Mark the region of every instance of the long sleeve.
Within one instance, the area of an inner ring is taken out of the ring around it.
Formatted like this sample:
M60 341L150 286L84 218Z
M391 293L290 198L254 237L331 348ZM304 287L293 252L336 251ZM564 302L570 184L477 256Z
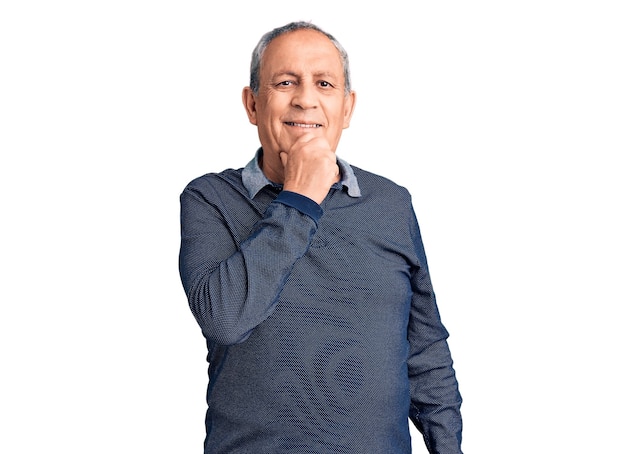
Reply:
M452 360L447 341L448 333L441 321L429 274L419 229L415 220L414 225L414 240L416 251L420 264L411 274L411 282L413 293L409 322L410 355L408 359L411 400L410 418L423 435L427 448L431 454L461 454L462 421L460 412L461 400Z
M226 194L224 185L214 187L209 184L202 187L187 187L181 195L181 227L180 274L190 307L206 338L218 344L229 345L244 341L255 327L265 320L272 312L281 289L295 263L307 250L316 227L315 219L295 208L279 201L271 202L261 216L253 210L251 202L235 191ZM236 210L240 213L252 213L243 219L231 213Z
M407 415L421 430L431 453L460 454L460 398L446 341L448 335L439 318L409 192L383 177L355 168L343 167L343 181L332 188L322 205L264 180L252 161L251 167L203 176L191 182L181 196L181 231L180 272L189 304L207 340L209 368L205 452L373 452L407 454L412 450Z

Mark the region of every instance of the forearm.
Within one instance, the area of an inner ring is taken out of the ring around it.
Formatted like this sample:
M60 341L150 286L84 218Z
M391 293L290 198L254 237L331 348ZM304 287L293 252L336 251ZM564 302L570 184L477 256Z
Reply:
M448 345L445 339L441 339L416 355L411 356L409 360L409 374L412 398L410 415L413 422L423 435L427 448L431 454L461 454L462 422L460 408L462 402Z
M182 206L183 210L201 213L212 219L204 220L202 229L210 232L186 231L184 227L181 248L181 275L191 309L205 336L212 341L221 344L233 344L245 340L253 329L272 313L279 294L295 263L307 250L316 227L315 220L301 211L283 203L275 202L269 205L262 219L254 225L247 238L238 246L227 226L216 215L206 214L209 210L193 209L198 200L189 198ZM189 221L189 225L198 224Z

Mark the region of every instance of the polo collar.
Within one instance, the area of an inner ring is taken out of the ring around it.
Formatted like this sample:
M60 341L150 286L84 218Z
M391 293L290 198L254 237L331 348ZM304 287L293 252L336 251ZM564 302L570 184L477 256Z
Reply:
M259 160L263 152L262 148L259 148L254 157L245 167L242 172L242 179L245 187L249 194L250 198L254 198L261 189L269 185L278 188L282 188L282 185L270 181L263 173L259 165ZM348 195L352 197L361 197L361 191L358 182L353 170L349 164L341 158L337 157L337 161L342 179L332 187L339 189L346 186Z

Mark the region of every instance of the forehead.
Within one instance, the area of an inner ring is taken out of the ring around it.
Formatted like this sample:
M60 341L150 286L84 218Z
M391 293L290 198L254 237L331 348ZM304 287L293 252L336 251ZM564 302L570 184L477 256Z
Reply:
M333 73L343 73L343 64L338 50L328 37L322 33L315 30L304 29L286 33L272 40L264 52L261 63L261 73L272 74L283 71L300 70Z

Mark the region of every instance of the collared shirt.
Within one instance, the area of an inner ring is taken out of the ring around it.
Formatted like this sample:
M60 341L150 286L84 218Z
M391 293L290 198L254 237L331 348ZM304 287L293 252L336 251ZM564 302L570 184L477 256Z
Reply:
M259 164L263 149L259 149L252 160L247 164L242 173L242 180L244 185L248 191L250 198L254 198L261 189L269 185L281 191L278 201L293 207L307 214L317 221L322 216L322 211L319 205L308 198L292 192L282 191L282 185L277 183L271 182L265 175L261 169ZM337 162L340 172L341 180L333 185L332 189L340 189L344 186L347 190L347 194L352 197L360 197L361 195L357 180L352 169L347 162L337 157Z
M258 165L258 154L245 168L204 175L191 182L181 194L181 278L193 313L207 341L209 368L205 453L367 453L410 454L409 417L421 432L431 453L460 453L461 434L460 397L447 341L448 334L440 320L419 229L408 192L391 181L338 160L342 177L320 205L298 194L288 192L266 179Z
M262 155L262 149L258 149L254 157L246 166L243 170L242 175L243 184L247 188L250 198L254 198L259 191L267 185L271 185L282 190L282 185L270 181L265 175L259 165L260 159ZM337 163L339 167L341 177L340 181L333 186L334 189L338 189L345 185L347 192L351 197L361 197L361 192L357 180L352 169L348 163L337 156Z

